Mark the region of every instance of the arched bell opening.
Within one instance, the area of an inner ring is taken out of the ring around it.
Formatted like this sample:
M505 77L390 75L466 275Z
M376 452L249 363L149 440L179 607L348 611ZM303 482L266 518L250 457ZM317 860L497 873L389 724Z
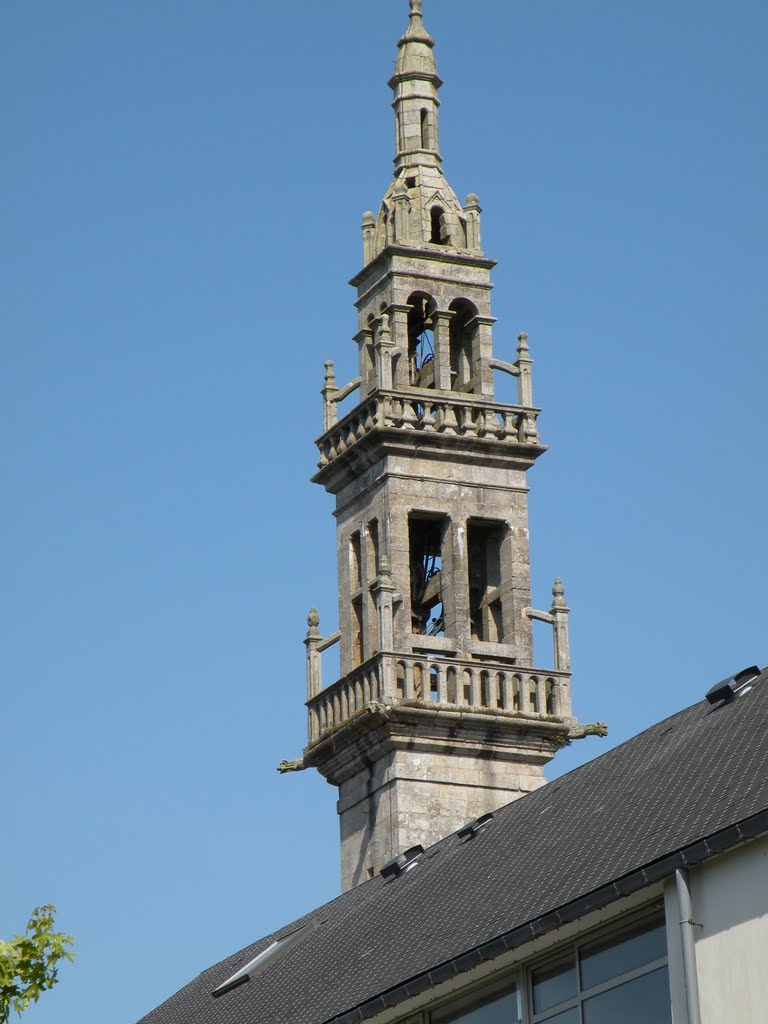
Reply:
M447 228L444 209L437 205L430 208L430 242L434 244L443 245L447 245L450 240L450 234Z
M408 340L409 384L414 387L435 388L434 362L434 322L433 317L436 307L434 299L426 293L416 291L408 299L409 310L408 317Z
M468 299L455 299L448 308L455 315L451 318L449 336L451 390L473 393L477 390L477 375L475 369L475 348L477 341L477 308Z

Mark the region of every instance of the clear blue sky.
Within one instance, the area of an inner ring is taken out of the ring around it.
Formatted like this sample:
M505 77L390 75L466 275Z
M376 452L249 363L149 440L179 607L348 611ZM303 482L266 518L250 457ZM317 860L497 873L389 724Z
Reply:
M360 215L378 204L390 179L393 131L386 83L407 12L406 0L255 2L251 0L7 0L0 6L2 370L2 840L0 844L0 936L19 930L35 903L55 902L61 925L78 936L79 960L26 1018L29 1024L130 1024L204 967L338 892L338 847L334 790L310 772L279 778L276 763L299 755L305 737L303 640L307 608L316 603L327 631L335 629L335 554L331 499L312 484L324 358L336 357L340 381L354 375L352 276L361 266ZM543 438L552 448L530 475L534 603L547 607L553 577L562 575L572 612L575 709L583 721L607 720L609 740L588 739L559 754L553 771L568 769L700 697L720 676L768 657L766 490L767 6L757 0L650 0L642 5L600 0L425 0L425 21L438 41L444 169L460 196L475 190L483 204L485 251L495 259L496 352L512 359L517 331L529 331Z

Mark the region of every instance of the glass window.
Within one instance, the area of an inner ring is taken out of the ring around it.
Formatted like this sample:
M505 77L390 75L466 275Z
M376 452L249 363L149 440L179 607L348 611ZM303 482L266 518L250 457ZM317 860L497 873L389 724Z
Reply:
M580 1024L579 1011L578 1005L571 1008L546 1018L546 1024Z
M575 997L577 990L575 962L572 953L567 959L535 969L532 974L533 1009L536 1014Z
M488 997L480 1003L476 1002L458 1011L448 1007L441 1011L430 1015L430 1024L448 1024L448 1022L461 1022L461 1024L514 1024L520 1020L519 1003L517 988L514 986L503 994L496 994Z
M664 914L659 912L613 930L585 943L573 943L560 947L560 955L485 988L478 993L458 997L429 1014L424 1024L539 1024L672 1024Z
M580 956L581 989L588 989L666 956L666 933L664 921L655 918L633 929L620 938L613 936L582 947Z
M585 1000L583 1006L583 1024L614 1024L619 1021L623 1024L672 1024L671 1009L668 978L668 970L665 966Z

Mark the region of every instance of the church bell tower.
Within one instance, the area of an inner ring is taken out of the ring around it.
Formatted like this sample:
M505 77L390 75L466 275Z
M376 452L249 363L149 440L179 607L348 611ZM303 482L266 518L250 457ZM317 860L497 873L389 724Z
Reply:
M409 26L401 39L393 78L396 151L394 178L376 215L363 215L363 268L350 283L357 289L359 376L339 387L331 361L326 364L318 469L313 479L336 497L340 629L324 637L316 610L310 610L307 635L308 743L300 762L283 762L282 770L315 767L338 789L343 890L372 877L391 858L419 844L424 847L544 783L543 768L566 741L604 727L579 727L571 712L568 611L561 582L556 579L549 611L531 608L526 473L542 453L532 389L532 362L525 333L518 336L514 363L494 356L490 274L495 262L484 255L481 243L481 207L474 193L462 205L443 174L439 143L439 79L432 40L422 20L422 0L410 0ZM552 625L552 668L535 668L531 619ZM322 651L339 643L341 678L327 686L321 677ZM494 374L516 377L517 405L501 404L494 399ZM340 417L339 403L357 391L357 405Z

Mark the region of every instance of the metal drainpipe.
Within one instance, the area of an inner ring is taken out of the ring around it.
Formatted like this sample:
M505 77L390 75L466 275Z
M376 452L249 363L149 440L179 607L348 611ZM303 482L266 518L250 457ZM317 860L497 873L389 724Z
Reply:
M683 960L683 970L686 995L687 1017L688 1024L701 1024L700 1006L696 962L693 914L688 871L684 869L676 869L675 876L679 910Z

